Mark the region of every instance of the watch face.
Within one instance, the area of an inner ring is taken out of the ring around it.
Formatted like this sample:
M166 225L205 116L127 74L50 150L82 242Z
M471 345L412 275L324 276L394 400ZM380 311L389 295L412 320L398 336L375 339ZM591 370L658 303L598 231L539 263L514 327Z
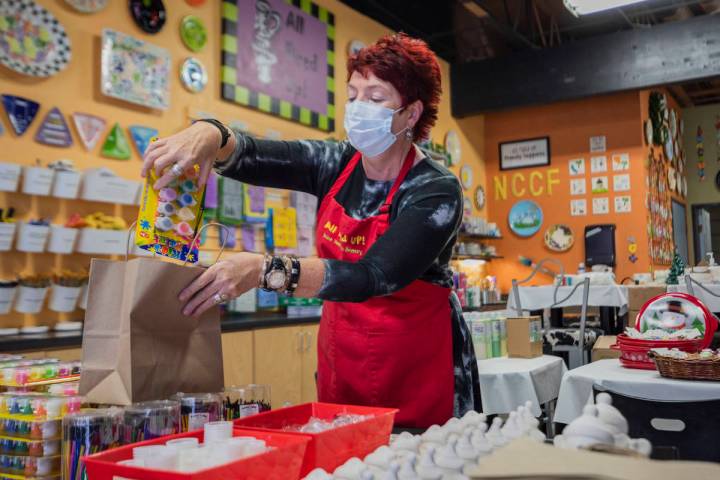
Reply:
M269 273L267 277L267 282L268 286L272 289L278 289L283 287L285 282L285 273L278 270L274 270Z

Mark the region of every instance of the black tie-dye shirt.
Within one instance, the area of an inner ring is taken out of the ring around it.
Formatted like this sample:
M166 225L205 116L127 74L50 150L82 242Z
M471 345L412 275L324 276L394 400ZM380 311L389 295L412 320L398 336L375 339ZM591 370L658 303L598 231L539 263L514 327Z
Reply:
M386 233L376 241L358 262L326 260L325 278L318 296L329 301L360 302L372 297L391 294L418 279L447 287L452 287L452 275L448 265L462 217L463 201L459 180L445 168L426 158L411 169L394 197L390 210L390 226ZM321 202L357 150L346 142L261 140L238 133L236 150L227 161L216 166L217 173L254 185L300 191L316 195ZM456 413L461 414L470 409L480 409L479 388L477 384L477 367L470 337L455 295L451 296L456 387ZM348 215L360 219L375 215L385 200L394 181L375 181L366 177L361 161L355 168L336 198Z

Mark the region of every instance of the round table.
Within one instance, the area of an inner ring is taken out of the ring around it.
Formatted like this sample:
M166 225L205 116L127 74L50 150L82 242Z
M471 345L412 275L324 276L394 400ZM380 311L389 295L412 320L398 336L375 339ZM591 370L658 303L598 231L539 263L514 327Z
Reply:
M548 404L558 397L563 376L567 370L563 359L559 357L546 355L530 359L501 357L490 359L478 360L478 366L483 412L487 414L506 414L516 410L518 406L524 405L527 400L531 401L533 413L538 418L541 414L541 405Z
M677 380L663 377L655 370L628 369L621 366L618 359L608 359L597 361L564 373L555 412L553 422L567 424L582 414L583 407L591 400L593 385L597 385L624 395L653 400L676 401L691 401L720 399L720 382Z

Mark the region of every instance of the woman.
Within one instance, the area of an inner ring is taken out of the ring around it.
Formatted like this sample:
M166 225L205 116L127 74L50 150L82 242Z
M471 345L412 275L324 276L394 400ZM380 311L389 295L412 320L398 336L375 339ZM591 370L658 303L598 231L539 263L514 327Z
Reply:
M186 168L198 163L204 180L213 166L219 174L255 185L298 190L319 196L316 233L317 259L280 258L239 252L208 269L179 295L186 315L196 314L257 286L301 296L325 299L318 342L318 396L322 402L398 407L397 426L426 427L480 407L477 367L470 337L456 297L451 294L452 278L448 265L462 214L462 193L457 178L424 156L413 142L427 137L437 118L441 76L437 59L424 42L400 34L383 38L348 59L348 95L344 123L349 142L259 140L239 133L232 134L218 121L200 121L184 131L153 143L146 153L143 176L153 167L161 176L154 187L161 188Z

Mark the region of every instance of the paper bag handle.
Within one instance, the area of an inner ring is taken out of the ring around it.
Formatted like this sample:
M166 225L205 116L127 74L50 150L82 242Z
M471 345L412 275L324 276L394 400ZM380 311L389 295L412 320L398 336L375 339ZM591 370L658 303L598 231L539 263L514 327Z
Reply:
M211 222L201 226L192 241L191 241L189 250L191 250L192 246L196 244L204 229L210 226L217 226L221 228L225 234L222 238L221 247L214 263L217 263L220 257L223 253L226 245L227 237L229 234L229 229L225 225L215 222ZM129 261L129 255L132 235L138 222L134 220L128 229L126 240L125 261ZM183 265L187 265L187 255ZM156 253L153 249L153 257L157 256Z

